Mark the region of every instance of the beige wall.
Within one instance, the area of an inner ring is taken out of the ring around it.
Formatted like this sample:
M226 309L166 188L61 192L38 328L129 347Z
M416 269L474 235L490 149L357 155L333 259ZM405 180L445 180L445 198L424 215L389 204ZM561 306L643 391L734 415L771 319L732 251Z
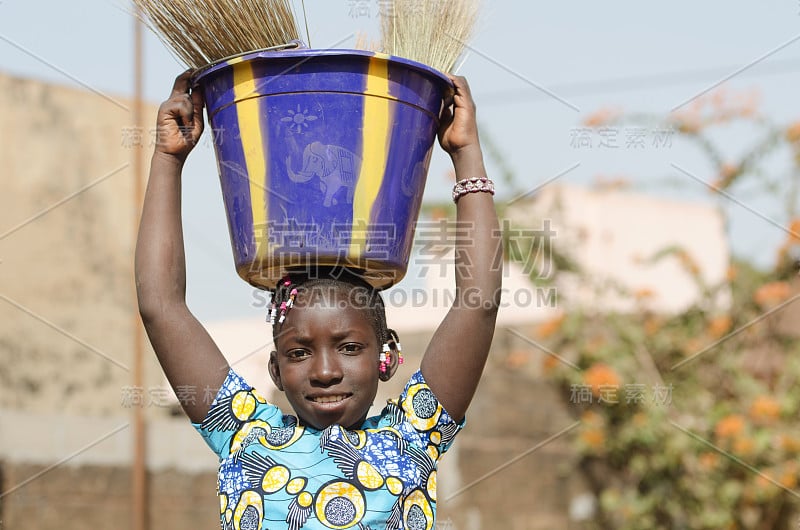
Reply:
M122 144L133 128L129 101L107 99L91 92L56 86L0 74L0 157L3 187L0 199L0 330L0 406L34 413L45 412L86 415L112 415L129 413L120 407L122 387L130 385L135 307L132 277L134 218L132 156L137 150ZM157 380L156 365L147 353L148 382ZM146 123L152 123L155 109L151 105L146 109Z

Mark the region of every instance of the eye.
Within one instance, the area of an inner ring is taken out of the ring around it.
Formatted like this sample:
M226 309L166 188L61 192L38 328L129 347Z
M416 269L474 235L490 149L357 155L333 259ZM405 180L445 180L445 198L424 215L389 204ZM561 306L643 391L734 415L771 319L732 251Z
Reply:
M342 346L341 349L344 353L349 354L354 354L358 353L363 350L363 345L356 343L347 343Z
M304 358L310 355L310 351L303 349L293 349L286 352L287 357L292 360L299 360Z

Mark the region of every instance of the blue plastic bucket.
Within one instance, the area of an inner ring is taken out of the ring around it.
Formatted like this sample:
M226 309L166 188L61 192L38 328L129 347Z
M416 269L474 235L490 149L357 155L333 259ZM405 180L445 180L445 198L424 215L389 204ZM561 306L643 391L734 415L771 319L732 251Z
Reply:
M405 276L443 99L453 85L445 75L422 64L399 58L357 50L314 50L301 48L287 51L258 51L231 58L200 71L194 78L204 94L216 155L236 268L242 279L257 287L270 288L288 272L324 266L340 266L360 270L374 287L387 288Z

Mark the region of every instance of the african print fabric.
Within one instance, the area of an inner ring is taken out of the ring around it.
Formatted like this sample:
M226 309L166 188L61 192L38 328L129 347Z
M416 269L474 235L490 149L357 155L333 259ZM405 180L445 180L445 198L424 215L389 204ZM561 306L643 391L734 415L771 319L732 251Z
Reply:
M336 424L321 430L298 424L297 417L284 414L231 370L202 424L193 424L220 459L218 484L222 530L327 529L398 529L429 530L434 528L436 497L436 471L438 459L449 447L465 422L455 423L439 403L419 371L412 376L398 399L389 400L380 415L368 418L359 430L348 430Z

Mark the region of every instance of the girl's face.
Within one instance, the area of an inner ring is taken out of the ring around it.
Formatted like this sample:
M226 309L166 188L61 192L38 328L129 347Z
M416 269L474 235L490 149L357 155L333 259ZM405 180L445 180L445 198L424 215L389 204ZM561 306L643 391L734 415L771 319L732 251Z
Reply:
M305 424L321 430L333 424L339 424L347 428L360 428L376 395L379 378L379 346L375 331L364 311L346 304L347 296L332 294L314 298L313 304L307 304L302 290L292 309L288 311L269 363L270 375L279 389L283 391L298 417Z

